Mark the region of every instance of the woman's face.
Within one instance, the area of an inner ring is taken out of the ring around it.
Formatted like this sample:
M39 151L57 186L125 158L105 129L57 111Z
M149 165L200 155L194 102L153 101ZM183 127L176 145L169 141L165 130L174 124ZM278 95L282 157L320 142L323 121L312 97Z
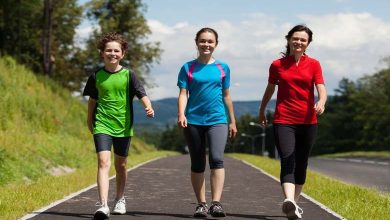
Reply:
M196 42L199 53L200 56L204 56L211 55L217 46L217 44L216 39L214 34L210 32L204 32L199 35L197 42Z
M300 31L298 32L294 32L290 39L289 38L288 42L290 49L290 55L298 54L300 53L304 53L309 44L309 38L308 34L304 31Z
M106 43L104 51L102 52L102 56L105 64L117 64L124 56L124 54L121 47L121 44L115 41L114 41Z

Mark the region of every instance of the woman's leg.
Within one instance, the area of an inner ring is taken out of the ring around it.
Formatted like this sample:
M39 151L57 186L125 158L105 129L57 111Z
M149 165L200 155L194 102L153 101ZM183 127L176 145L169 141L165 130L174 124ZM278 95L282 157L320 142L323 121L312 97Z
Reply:
M294 201L295 199L295 161L295 133L296 131L295 126L287 125L275 124L274 127L275 140L277 149L280 156L281 170L280 175L280 179L282 187L283 192L285 196L285 198Z
M296 185L295 190L295 199L296 203L298 201L304 184L306 180L306 174L308 163L308 159L310 155L311 150L314 144L317 132L317 124L313 125L299 125L298 127L296 143L296 151L295 155L296 159L295 181Z

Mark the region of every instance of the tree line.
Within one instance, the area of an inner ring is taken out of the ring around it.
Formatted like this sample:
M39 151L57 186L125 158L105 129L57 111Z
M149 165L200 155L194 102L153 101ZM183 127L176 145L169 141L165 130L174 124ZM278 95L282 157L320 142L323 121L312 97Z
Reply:
M362 77L355 81L345 78L340 81L334 95L328 97L325 113L318 117L319 129L316 143L312 151L312 155L360 150L367 151L390 150L390 62L388 62L388 67L371 75ZM237 125L239 133L236 138L228 141L226 149L226 152L237 152L261 154L262 143L261 128L257 126L250 126L251 122L257 122L257 116L249 115L244 115L237 119ZM184 152L185 142L182 129L174 125L168 125L161 135L155 136L154 144L161 149L174 150ZM265 149L271 157L275 157L275 145L273 137L273 129L272 126L265 128ZM272 122L273 112L268 112L268 120ZM154 139L150 135L149 140ZM240 135L244 132L245 136Z
M148 42L147 39L151 32L143 15L147 7L139 0L91 0L83 5L78 5L76 0L1 0L0 5L0 56L8 55L13 57L20 63L31 69L36 73L46 75L72 91L79 91L86 77L102 65L95 43L98 36L107 32L117 32L125 36L129 43L129 48L123 64L132 69L143 82L147 83L147 78L152 64L159 61L161 52L158 42ZM88 19L93 25L91 35L83 42L76 38L76 29L83 19Z

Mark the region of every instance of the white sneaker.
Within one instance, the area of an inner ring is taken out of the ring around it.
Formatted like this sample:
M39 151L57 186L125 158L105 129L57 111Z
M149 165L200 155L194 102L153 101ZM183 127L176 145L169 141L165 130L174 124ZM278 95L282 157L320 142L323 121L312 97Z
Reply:
M283 213L285 213L288 219L300 219L302 218L303 210L293 201L289 199L286 199L283 201L282 208Z
M105 204L102 204L100 208L97 210L96 211L94 215L94 219L108 219L110 215L110 211L109 207Z
M122 199L117 200L113 209L112 213L115 214L125 214L126 212L126 202L124 197L120 198Z

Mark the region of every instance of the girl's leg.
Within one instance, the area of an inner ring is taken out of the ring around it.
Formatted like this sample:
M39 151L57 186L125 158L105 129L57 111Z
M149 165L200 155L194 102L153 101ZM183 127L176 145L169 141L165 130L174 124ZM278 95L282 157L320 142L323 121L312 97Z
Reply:
M191 181L194 192L197 199L198 203L206 203L205 188L205 181L204 174L206 162L205 140L205 136L204 127L202 126L188 125L188 127L184 129L184 133L189 149L191 161Z
M209 162L211 171L210 176L211 187L212 201L220 201L221 199L224 183L225 178L224 159L224 152L227 140L228 132L228 128L226 124L217 124L215 125L209 126L207 133L209 144Z

